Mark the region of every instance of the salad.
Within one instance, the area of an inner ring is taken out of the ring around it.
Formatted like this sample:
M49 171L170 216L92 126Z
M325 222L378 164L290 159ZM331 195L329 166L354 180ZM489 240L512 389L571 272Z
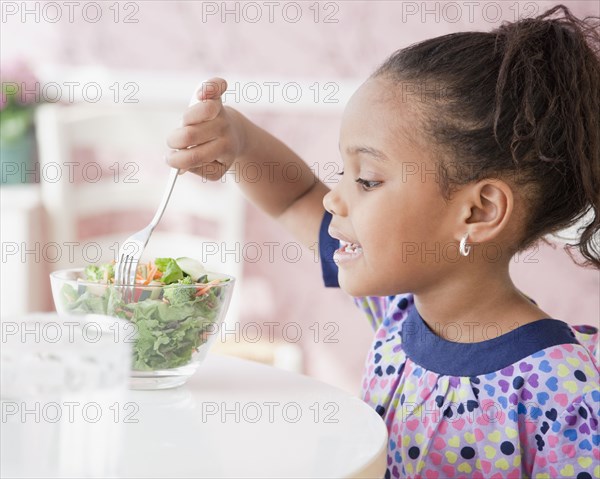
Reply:
M213 325L217 320L226 296L223 286L230 279L216 279L210 280L202 264L190 258L157 258L147 263L138 265L133 302L125 303L122 298L121 287L114 285L114 262L98 265L89 265L83 271L83 275L77 279L77 287L65 282L60 292L61 299L67 311L76 314L100 313L127 319L136 325L137 337L133 348L134 360L133 369L146 371L179 367L190 362L193 354L207 339Z

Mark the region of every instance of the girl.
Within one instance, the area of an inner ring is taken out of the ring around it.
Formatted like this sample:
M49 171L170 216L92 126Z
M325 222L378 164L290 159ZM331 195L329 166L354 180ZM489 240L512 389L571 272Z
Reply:
M599 376L593 353L598 334L594 327L572 327L548 314L514 286L509 275L510 258L546 235L574 224L588 212L590 219L577 245L586 264L599 268L600 256L597 234L600 227L600 69L598 24L592 19L578 20L562 4L537 17L506 24L491 32L463 32L430 39L394 53L354 94L343 115L339 145L345 166L340 183L331 191L314 176L308 166L283 144L230 108L223 108L220 97L227 87L224 80L214 78L198 95L203 101L185 111L183 126L171 134L169 164L217 181L236 162L254 162L265 167L260 180L239 185L251 200L293 232L307 247L319 240L325 284L345 289L368 315L376 332L367 360L363 386L363 398L383 417L389 432L387 477L443 478L600 477ZM291 162L303 173L292 181L283 174Z

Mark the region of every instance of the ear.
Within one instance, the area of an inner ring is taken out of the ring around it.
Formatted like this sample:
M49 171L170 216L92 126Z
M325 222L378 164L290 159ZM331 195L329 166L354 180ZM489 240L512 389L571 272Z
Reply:
M462 199L460 229L457 233L457 241L459 241L465 233L469 234L468 242L477 243L487 242L497 238L507 226L513 212L514 198L512 190L508 184L503 181L495 179L484 179L465 188Z

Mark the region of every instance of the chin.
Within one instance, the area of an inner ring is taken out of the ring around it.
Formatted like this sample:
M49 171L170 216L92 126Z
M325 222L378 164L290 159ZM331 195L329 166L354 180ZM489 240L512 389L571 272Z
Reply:
M345 278L342 274L338 274L338 281L341 289L346 293L350 295L355 297L372 296L378 296L380 295L375 289L364 283L364 281L354 281L351 279Z
M392 285L390 284L384 285L380 284L366 283L361 277L349 277L340 271L338 274L338 281L341 289L348 294L355 297L373 296L377 296L381 297L407 293L412 291L408 286L403 284L404 287L400 287L396 284Z

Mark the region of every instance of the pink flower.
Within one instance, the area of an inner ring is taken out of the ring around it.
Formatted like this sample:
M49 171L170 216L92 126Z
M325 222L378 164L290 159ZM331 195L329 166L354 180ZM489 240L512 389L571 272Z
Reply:
M24 60L16 60L8 63L0 65L0 81L2 84L2 95L0 95L0 110L6 107L8 101L7 96L13 94L16 102L25 105L39 102L39 93L32 93L40 91L39 81L30 67ZM23 92L30 92L28 95Z

